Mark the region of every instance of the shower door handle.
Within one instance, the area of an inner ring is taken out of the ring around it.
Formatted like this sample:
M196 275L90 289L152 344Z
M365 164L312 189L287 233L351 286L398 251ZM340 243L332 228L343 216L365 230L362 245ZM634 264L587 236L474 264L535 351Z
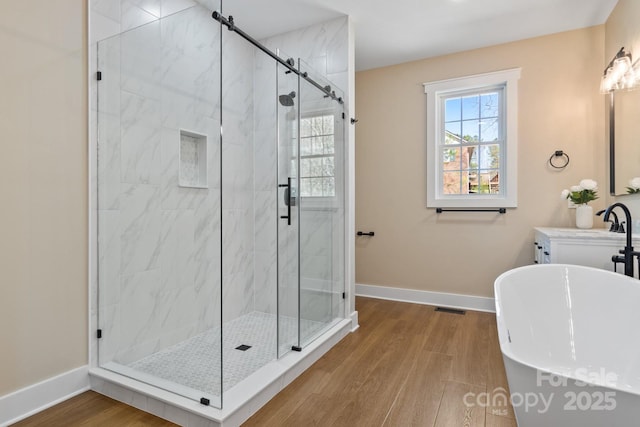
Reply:
M291 177L287 177L287 184L279 184L278 186L285 189L284 198L285 196L285 203L287 207L287 215L285 216L280 216L281 219L287 219L287 224L291 226Z

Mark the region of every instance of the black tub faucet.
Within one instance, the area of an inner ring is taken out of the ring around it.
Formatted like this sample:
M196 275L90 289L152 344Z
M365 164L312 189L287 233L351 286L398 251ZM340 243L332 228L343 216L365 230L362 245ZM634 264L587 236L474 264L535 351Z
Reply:
M632 226L631 228L632 221L631 214L628 208L623 204L618 202L613 204L604 211L603 221L608 222L614 208L618 207L623 210L627 224L626 237L626 245L624 250L620 252L624 255L625 275L632 277L634 277L634 250L632 244Z

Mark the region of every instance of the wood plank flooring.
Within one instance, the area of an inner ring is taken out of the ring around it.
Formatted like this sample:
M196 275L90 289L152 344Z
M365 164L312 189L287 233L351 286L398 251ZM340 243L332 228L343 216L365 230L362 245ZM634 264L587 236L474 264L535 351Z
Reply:
M349 335L246 422L245 426L439 426L516 426L512 407L485 407L481 404L468 407L464 401L473 402L480 393L509 392L493 314L469 311L464 315L433 311L435 307L366 298L357 298L357 308L360 318L360 330ZM480 403L487 401L481 397Z
M96 427L111 427L115 426L140 427L144 426L155 427L162 427L177 426L175 424L122 403L92 391L88 391L59 404L13 425L13 427L65 427L69 426Z
M465 316L443 312L434 312L435 307L358 297L357 301L360 329L350 334L247 421L244 426L443 426L516 427L512 407L485 407L481 405L466 406L464 401L473 402L480 393L501 393L501 389L508 390L493 314L468 311ZM173 424L91 392L89 392L16 424L22 426L169 426Z

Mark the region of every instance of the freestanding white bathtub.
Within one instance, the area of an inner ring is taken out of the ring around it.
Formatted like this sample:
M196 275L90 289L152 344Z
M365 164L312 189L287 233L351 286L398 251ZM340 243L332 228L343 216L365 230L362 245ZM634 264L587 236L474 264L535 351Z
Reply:
M508 271L495 280L495 292L498 334L508 379L511 397L519 427L542 426L546 427L587 426L640 426L640 281L623 275L592 268L573 265L548 264L523 267Z

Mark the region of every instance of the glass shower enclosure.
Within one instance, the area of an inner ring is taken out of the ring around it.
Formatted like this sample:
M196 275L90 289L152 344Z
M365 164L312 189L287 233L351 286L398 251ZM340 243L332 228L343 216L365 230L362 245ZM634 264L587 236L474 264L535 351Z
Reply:
M344 165L345 139L343 93L303 61L278 51L278 56L289 61L287 67L211 18L211 10L198 5L98 42L98 147L97 151L98 247L98 362L100 367L220 409L224 393L272 361L304 348L344 317L345 256Z

